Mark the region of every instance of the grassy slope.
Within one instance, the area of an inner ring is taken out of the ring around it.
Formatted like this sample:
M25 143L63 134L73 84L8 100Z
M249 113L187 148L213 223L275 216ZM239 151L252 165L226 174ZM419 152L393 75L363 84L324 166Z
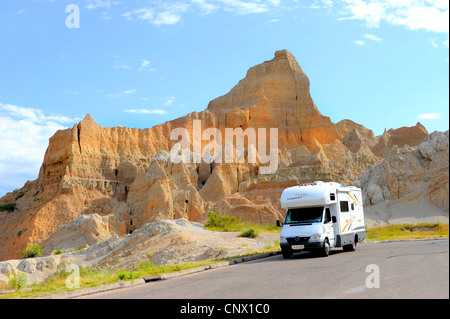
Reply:
M86 288L113 283L123 280L131 280L148 276L173 272L219 262L227 259L211 260L173 265L154 265L150 260L146 259L141 261L133 270L121 269L80 269L80 288ZM421 239L426 238L440 238L449 236L449 224L427 224L409 225L405 224L397 225L389 225L368 229L367 236L367 241L388 240ZM68 274L61 270L55 277L42 284L20 289L14 289L9 285L0 286L0 292L5 292L0 295L0 299L5 298L33 298L42 297L53 294L61 293L73 290L66 288L66 278ZM234 221L225 225L213 225L206 228L217 231L240 231L244 232L251 228L263 232L278 232L282 229L272 225L259 225L254 223L234 222ZM276 242L257 253L279 250L278 242Z

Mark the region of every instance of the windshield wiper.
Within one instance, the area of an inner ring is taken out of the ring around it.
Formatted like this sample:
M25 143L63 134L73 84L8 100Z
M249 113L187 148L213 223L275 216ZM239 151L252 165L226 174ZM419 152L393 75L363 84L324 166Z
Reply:
M312 223L310 222L294 222L290 223L287 223L287 225L297 226L304 225L312 225Z

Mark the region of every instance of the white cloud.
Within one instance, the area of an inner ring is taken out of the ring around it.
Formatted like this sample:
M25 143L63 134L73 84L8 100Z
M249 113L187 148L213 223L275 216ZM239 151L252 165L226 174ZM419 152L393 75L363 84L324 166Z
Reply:
M240 15L256 14L270 11L271 8L280 7L282 2L281 0L183 0L171 3L165 2L158 2L154 7L146 7L133 10L123 13L122 16L129 20L136 18L144 22L150 23L157 26L166 25L174 25L180 22L184 13L189 11L198 13L202 15L208 15L221 10Z
M143 60L143 62L142 62L139 70L142 71L146 68L149 67L150 63L151 62L147 60Z
M364 36L365 38L370 40L373 41L377 42L381 42L384 40L374 35L370 34L365 34Z
M131 20L132 16L133 15L137 16L140 20L147 22L151 22L154 16L154 9L152 8L141 8L131 12L127 12L122 15L125 17Z
M430 39L430 42L432 46L436 49L438 48L438 43L437 45L436 40L437 39L434 38Z
M87 9L90 10L101 8L107 8L109 9L112 5L116 5L120 3L121 2L116 1L106 0L88 0L88 4L86 6Z
M426 114L422 114L418 116L418 119L431 120L439 119L441 115L437 113L424 113Z
M176 99L175 96L173 96L169 98L165 104L165 106L170 106L175 100Z
M192 0L190 1L200 8L201 14L207 15L212 13L219 9L219 6L215 4L209 3L205 0Z
M354 41L353 43L359 46L364 46L365 42L361 40L356 40L358 41Z
M63 115L55 114L47 114L41 110L32 108L27 108L9 104L4 104L0 103L0 176L0 197L4 193L14 190L23 186L26 181L37 178L48 144L49 138L54 135L56 131L64 129L82 119L78 118L73 119Z
M164 3L157 8L149 7L137 9L126 13L122 14L126 19L130 20L134 17L136 17L142 21L153 24L158 26L165 25L172 25L178 23L181 19L181 13L185 12L188 8L190 4L184 3Z
M269 10L266 2L258 1L252 1L232 0L220 0L216 1L223 5L223 10L230 11L235 13L244 15L249 14L259 13L266 12Z
M130 66L126 64L121 64L118 63L114 64L114 69L128 69L132 68Z
M124 96L129 95L136 93L137 89L129 89L124 91L116 93L111 93L106 95L107 98L120 98Z
M161 25L172 25L177 23L181 20L181 16L179 14L167 11L159 13L158 13L156 17L152 23L158 26Z
M123 111L127 113L142 114L149 114L164 115L168 114L168 112L164 110L160 109L127 109Z
M143 71L146 70L150 71L154 71L157 69L150 67L151 63L150 61L144 59L141 64L139 68L139 71Z
M336 3L341 5L337 12L345 16L338 19L339 20L356 19L365 21L368 28L379 28L382 21L395 25L404 26L411 30L424 30L439 33L449 33L449 4L448 0L336 0Z

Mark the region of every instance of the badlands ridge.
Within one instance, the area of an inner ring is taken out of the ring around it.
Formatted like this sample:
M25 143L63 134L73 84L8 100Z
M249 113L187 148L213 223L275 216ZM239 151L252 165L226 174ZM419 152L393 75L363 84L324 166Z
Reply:
M147 129L137 129L120 127L108 128L96 124L90 115L72 128L56 132L51 139L37 180L27 182L22 189L9 193L0 199L0 205L15 204L15 210L0 212L0 261L19 258L22 251L30 243L41 245L47 255L58 249L68 251L87 245L126 246L126 250L115 253L121 261L133 248L144 253L143 242L136 239L137 246L131 245L130 233L135 238L152 223L173 220L183 221L170 227L183 227L189 224L200 232L199 223L206 223L208 211L219 211L224 214L240 217L244 220L270 224L284 217L279 202L280 193L287 187L317 180L357 185L363 189L368 225L391 222L448 221L448 162L448 131L430 133L419 123L415 126L386 130L382 136L374 136L372 131L350 120L334 123L327 117L321 114L311 98L309 80L293 56L286 50L276 52L273 59L251 68L245 77L229 93L210 102L205 111L191 113L181 118ZM225 128L278 128L278 169L272 174L261 174L262 163L175 163L169 158L170 151L177 141L171 141L169 137L174 128L184 128L193 134L193 120L201 120L202 129L215 128L225 136ZM188 245L196 239L188 235L183 239L169 241L175 248L179 243ZM215 256L216 251L211 250L207 257ZM126 244L118 245L126 239Z

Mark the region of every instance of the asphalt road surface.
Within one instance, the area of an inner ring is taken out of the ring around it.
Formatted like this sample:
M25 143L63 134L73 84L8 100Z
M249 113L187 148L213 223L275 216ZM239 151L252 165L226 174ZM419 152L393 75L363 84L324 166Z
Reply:
M329 257L314 257L305 251L296 255L291 259L285 260L280 255L203 272L173 279L81 297L87 299L290 299L313 298L362 298L366 299L379 298L434 298L449 298L449 240L421 240L383 243L361 243L355 252L343 252L341 248L334 249Z

